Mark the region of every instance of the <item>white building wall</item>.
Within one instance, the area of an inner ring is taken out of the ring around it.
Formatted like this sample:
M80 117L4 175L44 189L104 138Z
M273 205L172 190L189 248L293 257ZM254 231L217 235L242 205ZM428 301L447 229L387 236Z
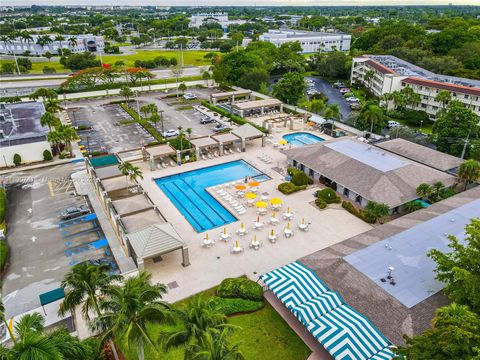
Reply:
M43 55L47 52L57 55L59 48L67 49L74 53L88 51L87 43L92 40L96 45L97 49L103 49L105 45L103 36L83 35L76 36L77 41L77 45L71 46L68 41L69 35L63 35L67 39L61 42L57 41L54 41L48 45L42 46L36 43L38 37L34 36L34 40L29 42L23 42L18 39L10 43L0 42L0 54L12 54L15 52L18 56L27 51L28 51L33 55ZM54 38L53 34L51 38Z
M0 156L1 166L14 166L13 158L16 153L20 155L23 163L29 163L39 161L43 161L43 153L45 149L51 151L50 143L47 141L43 141L41 142L37 142L26 144L3 147L0 148L1 158Z
M297 36L295 31L269 30L270 31L259 36L260 41L266 41L274 44L275 46L280 47L283 43L290 42L299 42L302 48L302 53L314 53L319 51L326 52L335 50L346 51L350 50L351 36L346 34L338 34L299 32Z

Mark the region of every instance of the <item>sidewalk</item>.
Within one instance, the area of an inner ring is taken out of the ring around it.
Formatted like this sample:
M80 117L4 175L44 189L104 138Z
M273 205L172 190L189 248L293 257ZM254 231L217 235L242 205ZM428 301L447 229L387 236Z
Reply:
M312 351L312 353L307 360L333 360L332 356L323 347L306 329L304 325L299 322L295 317L280 301L271 291L264 292L264 297L287 323L291 328L303 341Z

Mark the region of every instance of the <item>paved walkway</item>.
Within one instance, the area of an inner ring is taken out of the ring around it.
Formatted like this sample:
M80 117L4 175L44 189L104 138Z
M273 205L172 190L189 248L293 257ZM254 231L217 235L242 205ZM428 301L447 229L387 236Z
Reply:
M325 349L306 329L304 325L299 322L295 317L280 301L271 291L264 292L264 297L287 323L292 329L312 351L312 353L307 360L331 360L333 359L329 353Z
M88 196L90 202L104 233L121 273L129 272L137 269L132 258L127 256L125 253L99 200L90 179L87 174L86 170L78 172L71 175L74 182L75 188L78 194L84 195Z

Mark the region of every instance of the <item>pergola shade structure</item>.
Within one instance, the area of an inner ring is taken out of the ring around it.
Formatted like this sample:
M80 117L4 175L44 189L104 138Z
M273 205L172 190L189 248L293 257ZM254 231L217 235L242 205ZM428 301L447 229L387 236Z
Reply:
M279 111L283 111L283 104L280 100L274 99L263 99L261 100L257 100L244 102L240 102L233 105L233 109L242 117L247 116L253 112L257 112L262 116L266 110L278 107Z
M389 360L394 357L391 347L392 345L367 318L347 305L337 293L330 290L317 276L314 272L298 262L294 262L265 274L260 277L267 286L279 299L299 320L306 328L324 347L335 359L350 360L379 359Z
M233 103L235 102L235 98L247 97L251 97L252 92L249 90L239 90L235 91L225 92L211 94L210 97L210 102L214 104L215 104L220 100L227 100Z
M247 123L231 131L231 133L239 137L242 141L242 151L246 151L245 150L246 141L252 140L260 138L262 139L262 148L264 145L264 133L259 130L250 124Z
M110 166L106 166L94 169L97 178L101 180L116 177L123 174L121 172L118 168L118 165L112 165Z
M121 217L121 221L125 229L125 232L128 234L132 233L153 225L160 223L164 221L154 209L149 209L144 211L131 214L125 215Z
M189 140L195 150L195 154L197 159L199 159L201 151L203 150L207 150L213 148L217 148L220 154L222 154L223 149L219 142L218 142L214 139L208 136L204 136L206 137L202 137Z
M155 160L157 159L161 159L167 157L171 155L176 155L177 151L169 145L167 144L164 144L160 145L150 147L144 148L143 149L143 154L144 160L148 160L150 165L150 168L152 171L155 170Z
M183 240L169 223L165 223L163 224L156 224L139 231L127 235L129 246L132 252L132 256L137 264L137 266L140 270L144 270L144 261L177 250L182 250L182 266L189 266L188 248Z
M241 139L235 135L231 133L223 133L225 134L220 134L211 136L212 138L218 142L221 150L221 154L222 154L222 150L224 146L228 145L232 145L236 143L240 143Z
M135 195L130 197L112 201L113 206L118 215L123 216L140 212L149 209L153 208L153 206L147 197L143 194L138 194L140 195Z

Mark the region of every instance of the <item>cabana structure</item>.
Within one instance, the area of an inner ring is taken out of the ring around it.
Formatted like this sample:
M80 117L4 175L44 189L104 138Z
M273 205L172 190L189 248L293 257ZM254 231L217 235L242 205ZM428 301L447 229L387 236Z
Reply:
M106 166L94 169L95 175L97 178L101 180L113 178L122 175L121 171L118 169L118 165L109 165L111 166Z
M180 152L173 148L167 144L161 144L163 145L158 145L150 147L146 147L142 148L143 158L144 160L149 162L151 172L152 170L153 172L156 168L155 160L161 160L172 155L177 155L177 164L180 160Z
M241 117L249 116L256 113L262 116L264 115L266 111L271 111L276 109L281 112L283 111L283 104L280 100L274 99L263 99L261 100L256 100L244 102L237 103L232 106L233 110Z
M168 253L178 250L182 250L182 265L186 267L190 265L189 261L188 248L186 244L180 236L169 223L164 223L162 224L156 224L144 229L127 235L129 249L132 257L137 265L139 270L144 270L144 264L146 260L156 258Z
M227 133L215 135L211 136L211 138L215 140L219 143L220 156L224 155L224 147L227 146L236 146L234 145L241 142L241 138L237 136L230 132L231 133Z
M234 130L230 132L235 135L241 139L241 149L244 153L246 149L246 142L249 141L261 138L263 148L265 145L265 134L250 124L247 123L235 129Z
M220 143L214 139L208 136L204 136L206 137L202 137L189 140L193 147L195 151L195 155L197 160L200 159L200 156L203 150L207 152L212 149L218 150L219 153L221 153L220 147Z
M252 95L252 91L248 90L238 90L236 91L224 92L212 94L210 96L210 103L215 104L219 101L223 101L227 100L229 103L233 104L235 103L235 99L244 98L249 98L253 100Z

